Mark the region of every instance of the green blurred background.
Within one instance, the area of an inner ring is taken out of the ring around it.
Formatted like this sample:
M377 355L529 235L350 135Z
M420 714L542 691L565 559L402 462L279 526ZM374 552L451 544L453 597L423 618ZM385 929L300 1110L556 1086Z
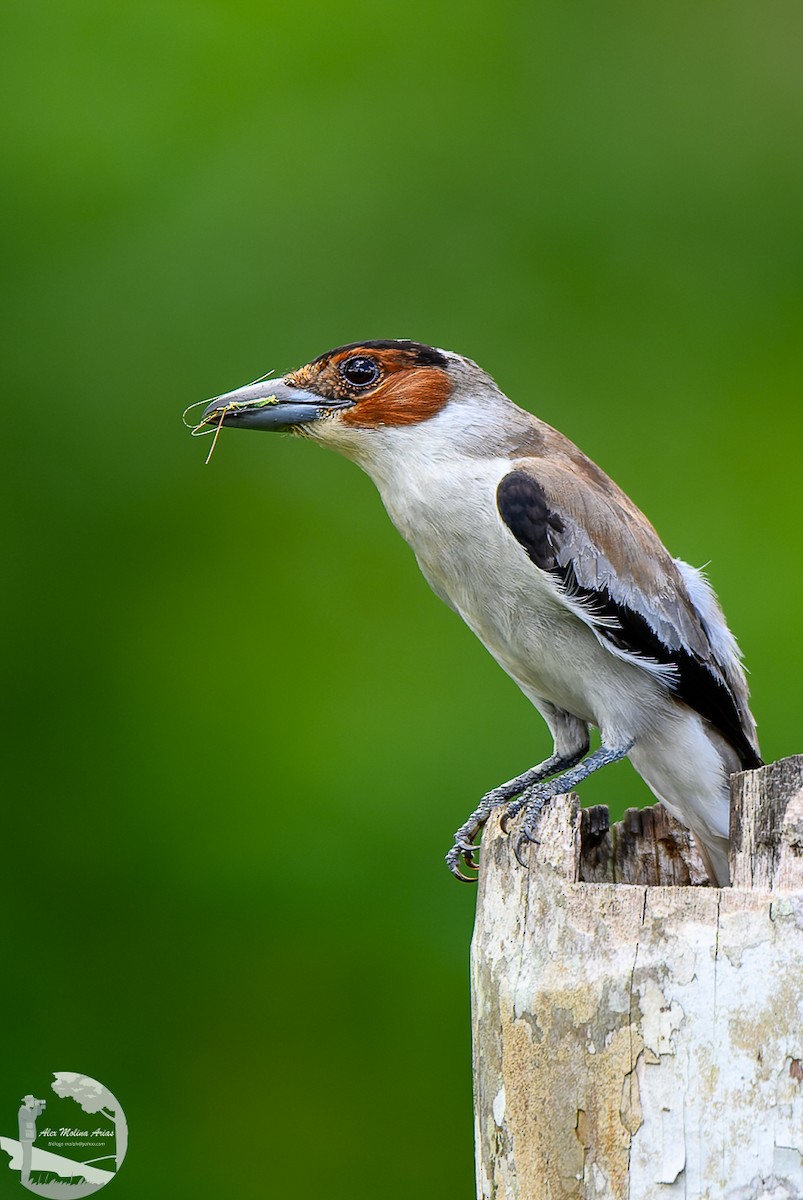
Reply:
M358 338L410 337L468 354L491 372L508 394L572 436L640 502L674 552L708 569L746 654L766 758L801 750L799 716L801 280L803 276L802 9L798 3L422 3L129 0L6 0L2 13L4 145L0 197L5 237L6 665L1 1134L13 1137L19 1099L43 1070L77 1070L100 1078L126 1107L131 1145L116 1197L465 1198L472 1190L468 949L475 893L452 882L441 862L453 832L485 789L545 756L549 739L538 717L455 616L431 596L368 481L352 465L304 442L224 431L211 466L179 421L184 406ZM626 763L588 782L583 799L622 808L651 798ZM2 1157L0 1195L19 1193Z

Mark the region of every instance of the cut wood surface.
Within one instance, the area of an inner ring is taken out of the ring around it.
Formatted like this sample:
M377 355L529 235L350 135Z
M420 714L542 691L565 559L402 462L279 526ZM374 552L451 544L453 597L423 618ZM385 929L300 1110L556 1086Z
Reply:
M512 843L493 818L484 835L476 924L471 953L478 1198L492 1200L803 1200L803 755L734 777L732 792L732 889L710 888L688 833L659 807L632 813L610 828L605 809L581 810L576 796L559 796L546 811L527 871L516 863Z

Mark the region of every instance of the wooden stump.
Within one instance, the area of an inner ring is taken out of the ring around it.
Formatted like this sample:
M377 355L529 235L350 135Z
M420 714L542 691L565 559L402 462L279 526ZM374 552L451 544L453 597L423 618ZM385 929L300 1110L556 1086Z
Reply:
M609 829L606 809L581 810L576 796L559 796L544 814L539 845L530 847L530 870L520 868L496 818L485 831L472 959L477 1196L487 1200L803 1200L803 755L732 779L732 888L709 888L689 834L660 808L631 812Z

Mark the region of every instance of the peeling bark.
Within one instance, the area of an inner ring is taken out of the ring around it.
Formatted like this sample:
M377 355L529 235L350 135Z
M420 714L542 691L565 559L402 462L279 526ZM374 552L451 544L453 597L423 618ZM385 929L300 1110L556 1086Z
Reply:
M580 810L576 796L559 796L544 815L540 845L530 846L530 870L520 869L496 818L485 831L472 959L477 1195L486 1200L803 1200L803 756L735 777L732 793L732 889L711 889L688 833L659 808L629 814L610 829L605 809Z

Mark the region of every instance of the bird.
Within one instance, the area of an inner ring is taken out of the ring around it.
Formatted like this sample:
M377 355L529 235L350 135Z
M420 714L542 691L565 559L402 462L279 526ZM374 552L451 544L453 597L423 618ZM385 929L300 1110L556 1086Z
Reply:
M670 554L646 516L612 479L563 434L508 398L486 371L462 355L411 340L390 339L350 343L325 352L298 369L220 395L206 405L197 428L213 426L289 432L317 442L349 458L373 479L391 521L411 548L431 589L462 618L542 717L551 734L554 749L545 760L488 792L458 831L445 860L452 874L465 882L477 879L482 830L492 810L504 805L503 829L515 822L514 855L524 865L528 845L537 841L542 810L553 796L569 792L602 767L626 757L664 807L692 832L712 885L728 886L729 777L762 764L741 653L711 586L702 572ZM590 729L599 731L600 746L590 753Z

